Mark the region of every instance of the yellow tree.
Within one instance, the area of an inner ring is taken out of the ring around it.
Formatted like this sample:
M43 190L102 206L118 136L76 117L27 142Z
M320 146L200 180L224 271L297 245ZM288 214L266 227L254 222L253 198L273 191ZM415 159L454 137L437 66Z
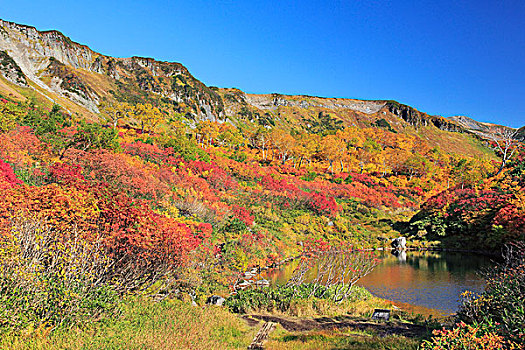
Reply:
M394 147L408 152L411 152L414 148L415 141L415 137L409 135L397 134L394 143Z
M243 139L237 128L230 124L224 123L219 125L218 134L217 138L222 145L227 144L229 148L237 147L243 143Z
M376 168L375 170L382 173L382 176L386 176L385 175L392 170L391 161L395 159L398 151L396 144L396 135L395 133L383 130L379 130L376 128L369 128L365 130L365 134L368 139L373 141L378 147L375 147L375 151L372 158L371 158Z
M148 103L144 104L138 103L140 104L135 105L133 110L134 116L139 122L141 127L141 133L144 133L147 128L150 132L154 132L156 126L162 119L162 114L160 110L156 107Z
M272 142L270 133L267 128L261 126L251 133L249 137L250 142L253 147L262 151L263 160L266 160L267 156L267 151L270 146Z
M396 174L401 170L404 163L412 154L412 153L406 150L395 148L387 148L384 152L384 164L385 168L384 171L386 172L390 171Z
M362 174L365 170L365 165L368 171L378 171L378 165L382 164L381 156L382 148L377 142L370 138L363 142L363 146L359 148L358 153L360 171Z
M0 132L6 132L15 127L16 123L16 119L17 119L23 115L23 111L18 105L11 103L0 103Z
M304 133L298 135L296 139L296 145L294 151L294 153L299 162L298 165L299 169L301 166L303 161L306 160L310 164L313 157L318 151L320 143L321 137L317 134L312 134Z
M347 146L343 139L340 138L336 135L328 135L323 137L321 141L320 150L321 157L329 162L330 165L328 169L333 173L334 171L334 162L340 161L341 165L341 171L344 171L344 165L343 160L345 155L347 151Z
M116 128L121 120L133 118L134 116L134 108L127 103L123 103L106 101L100 105L101 112L107 121L111 123L114 129Z
M411 181L414 176L421 177L426 176L431 170L431 164L426 158L419 154L415 153L408 157L403 164L403 169L405 174L409 176L409 181Z
M345 142L347 148L347 152L344 158L349 167L359 166L362 170L363 166L363 162L360 156L362 154L364 145L367 140L367 136L365 130L352 126L351 126L337 132L337 136Z
M281 161L284 166L287 160L291 158L294 145L295 145L295 140L290 134L285 131L281 129L273 129L270 134L270 138L274 147L278 150Z
M197 125L197 130L200 136L200 139L203 144L206 139L206 142L209 147L213 141L218 138L219 132L219 125L217 122L213 122L208 120L205 120Z

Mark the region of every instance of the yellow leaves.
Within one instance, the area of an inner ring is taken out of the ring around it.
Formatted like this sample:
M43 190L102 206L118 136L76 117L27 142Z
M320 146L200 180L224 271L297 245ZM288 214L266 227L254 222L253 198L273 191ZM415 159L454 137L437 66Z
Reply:
M161 111L156 107L148 103L144 104L140 104L135 105L133 109L133 113L134 117L138 120L141 127L141 132L144 133L148 128L150 132L154 132L156 127L161 121L163 119Z
M217 139L217 138L219 134L219 129L220 127L218 123L207 120L202 122L197 126L197 130L198 132L201 136L201 141L207 141L208 145L210 145L213 140Z
M525 214L525 187L520 188L516 187L514 187L514 196L515 198L511 200L511 203L515 205L519 211Z
M290 134L283 130L275 128L272 131L269 136L272 143L280 152L282 156L286 159L288 153L292 153L291 152L295 144L295 140Z
M21 108L17 105L12 103L0 103L0 132L6 132L15 127L16 123L16 119L21 116L22 116L23 112Z
M307 225L311 222L313 218L311 214L310 213L306 213L296 218L296 223L303 224L303 225Z
M134 116L134 112L132 106L127 103L111 102L107 101L102 103L100 109L104 117L112 124L115 129L121 120L128 120Z
M163 215L169 218L177 218L180 216L179 211L179 209L170 201L166 199L164 200L163 200L159 203L161 208L154 210L157 214Z

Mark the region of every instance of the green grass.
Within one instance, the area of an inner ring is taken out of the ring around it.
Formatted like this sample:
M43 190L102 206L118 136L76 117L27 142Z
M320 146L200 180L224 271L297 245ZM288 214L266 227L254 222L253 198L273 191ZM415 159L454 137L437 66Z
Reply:
M296 332L288 332L279 326L270 337L268 341L265 345L267 349L277 350L314 349L321 349L325 350L332 349L395 349L404 350L417 349L421 340L394 335L386 336L380 336L370 331L359 331L343 329L342 330L324 331Z
M0 339L0 349L11 349L15 350L28 349L42 350L65 349L212 349L246 349L261 326L261 323L251 327L236 315L229 312L224 308L209 306L205 307L193 306L189 303L178 300L166 301L157 303L148 299L130 298L122 303L120 315L69 329L60 328L55 330L44 327L37 329L28 329L17 335L3 335ZM266 349L417 349L421 339L394 335L382 336L372 330L336 329L315 330L303 332L288 332L278 325L266 344ZM359 310L364 306L356 301L351 314L359 314Z
M255 335L258 329L249 327L241 320L220 307L209 307L203 308L179 301L173 301L157 303L147 300L129 300L123 303L121 316L113 319L103 320L84 328L78 327L71 329L59 329L52 332L48 329L27 330L21 335L3 336L0 342L0 349L181 349L246 349Z

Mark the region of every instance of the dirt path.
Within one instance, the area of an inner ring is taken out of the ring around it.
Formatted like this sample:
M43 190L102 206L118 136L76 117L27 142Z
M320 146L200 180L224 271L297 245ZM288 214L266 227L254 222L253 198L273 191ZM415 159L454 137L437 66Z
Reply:
M424 326L403 323L398 321L378 322L363 319L361 320L345 316L310 318L297 318L267 315L259 315L255 314L242 316L243 319L253 326L260 321L279 323L286 330L292 332L298 332L316 330L328 330L348 328L356 330L372 330L381 336L392 335L401 335L407 337L417 337L425 335L428 329Z

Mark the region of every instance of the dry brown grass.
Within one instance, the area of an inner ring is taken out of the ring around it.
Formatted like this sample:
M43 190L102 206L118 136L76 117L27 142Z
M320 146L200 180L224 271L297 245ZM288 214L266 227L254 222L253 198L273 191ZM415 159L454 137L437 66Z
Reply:
M29 331L21 336L4 336L0 341L0 349L11 349L15 350L30 349L160 349L246 349L257 332L258 328L251 328L243 321L236 316L219 307L209 307L203 308L179 301L174 301L157 303L147 300L134 300L126 303L121 317L117 319L104 320L84 328L77 328L70 330L60 330L50 335L43 329L35 331Z
M357 331L349 329L329 330L302 332L288 332L278 325L276 331L270 335L270 339L265 344L265 348L275 350L295 350L299 349L303 350L334 349L413 349L418 349L419 339L408 338L401 336L380 336L368 331Z
M18 91L18 87L15 85L9 82L2 76L0 76L0 94L1 94L10 98L17 101L24 101L26 98Z

